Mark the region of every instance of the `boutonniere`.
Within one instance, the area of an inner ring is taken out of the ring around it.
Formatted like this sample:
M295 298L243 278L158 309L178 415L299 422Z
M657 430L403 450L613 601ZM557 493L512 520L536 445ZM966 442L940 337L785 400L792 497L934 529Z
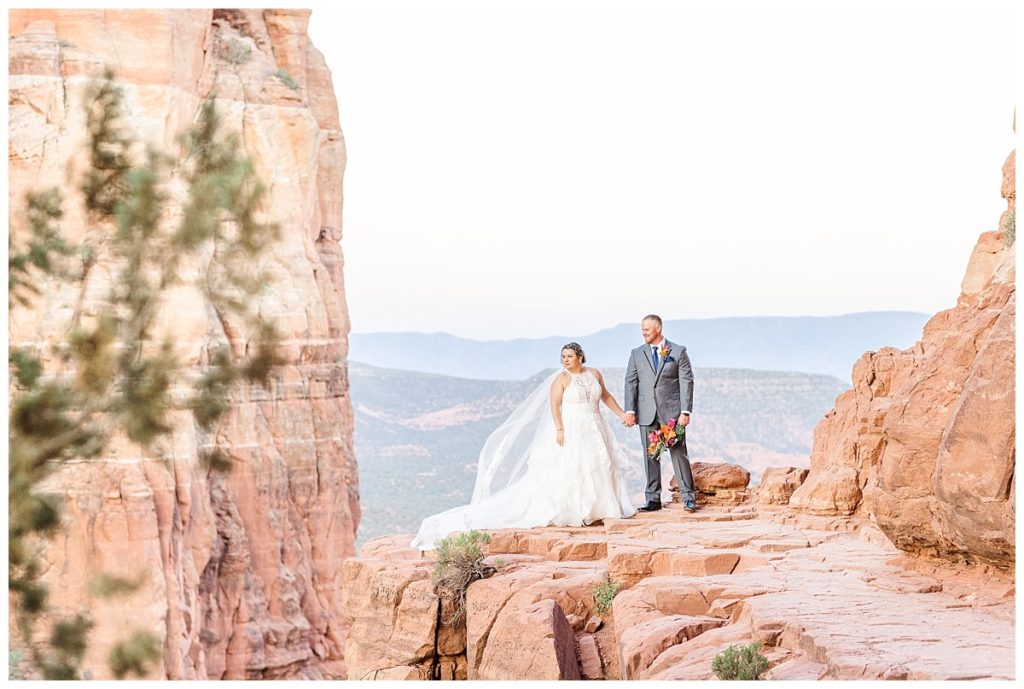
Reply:
M664 363L668 363L674 360L670 355L670 350L667 346L663 344L659 350L659 356Z

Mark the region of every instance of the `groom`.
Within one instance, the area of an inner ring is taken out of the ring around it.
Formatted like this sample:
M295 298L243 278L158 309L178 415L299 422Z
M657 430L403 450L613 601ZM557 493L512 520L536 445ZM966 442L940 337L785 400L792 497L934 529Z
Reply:
M662 336L662 319L654 314L645 316L642 322L642 333L645 344L631 351L625 375L624 426L631 427L639 421L644 450L646 479L646 504L638 510L647 512L661 510L661 473L658 458L647 456L648 435L673 418L683 427L689 425L693 396L693 374L685 347L670 342ZM685 510L692 512L696 510L694 486L684 438L669 450L673 468Z

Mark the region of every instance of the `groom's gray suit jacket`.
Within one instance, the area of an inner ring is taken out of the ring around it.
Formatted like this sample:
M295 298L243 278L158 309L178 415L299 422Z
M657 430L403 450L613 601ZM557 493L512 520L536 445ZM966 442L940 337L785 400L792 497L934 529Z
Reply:
M657 414L658 421L665 423L672 418L677 418L682 411L692 412L693 392L693 374L690 362L684 346L672 343L666 339L663 344L670 349L669 355L659 362L658 371L654 370L650 346L645 344L632 350L625 375L624 409L637 413L637 422L643 426L651 426Z

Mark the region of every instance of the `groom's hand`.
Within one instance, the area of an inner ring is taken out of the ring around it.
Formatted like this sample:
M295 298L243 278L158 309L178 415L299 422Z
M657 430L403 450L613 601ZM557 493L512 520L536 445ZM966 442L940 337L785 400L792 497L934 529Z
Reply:
M623 417L623 425L628 428L634 426L636 422L636 416L634 412L626 412Z
M690 421L690 415L685 413L681 413L678 418L678 424L684 426L684 427L688 425Z

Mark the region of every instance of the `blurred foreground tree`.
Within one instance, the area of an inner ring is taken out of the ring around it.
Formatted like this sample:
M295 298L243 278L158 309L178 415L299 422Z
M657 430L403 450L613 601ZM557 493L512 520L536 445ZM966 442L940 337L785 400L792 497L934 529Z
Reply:
M145 447L172 430L167 414L175 410L191 410L198 428L210 433L229 407L229 394L236 383L266 384L277 361L275 325L259 318L256 304L266 279L256 268L260 254L278 237L278 226L260 220L264 191L236 136L222 135L212 99L203 103L192 126L171 152L143 151L126 127L124 96L109 72L88 91L85 104L90 153L89 170L70 201L85 204L85 243L73 248L64 241L59 227L64 199L57 188L26 195L27 228L17 242L9 233L9 308L29 307L45 288L66 281L82 286L101 254L114 272L109 293L98 308L77 308L65 340L52 347L12 345L8 353L11 376L9 455L9 588L12 614L31 669L45 679L78 679L92 623L86 614L53 620L41 574L40 548L60 525L59 497L43 493L39 485L69 459L99 460L112 436L122 436ZM201 375L187 376L177 360L171 338L154 335L166 290L183 282L179 274L190 261L205 261L206 270L192 281L222 318L252 336L233 353L226 344L204 357ZM160 654L157 637L139 631L113 648L108 661L114 676L141 675ZM100 597L131 591L143 582L105 575L92 589ZM210 470L226 470L230 464L214 449L200 458Z

